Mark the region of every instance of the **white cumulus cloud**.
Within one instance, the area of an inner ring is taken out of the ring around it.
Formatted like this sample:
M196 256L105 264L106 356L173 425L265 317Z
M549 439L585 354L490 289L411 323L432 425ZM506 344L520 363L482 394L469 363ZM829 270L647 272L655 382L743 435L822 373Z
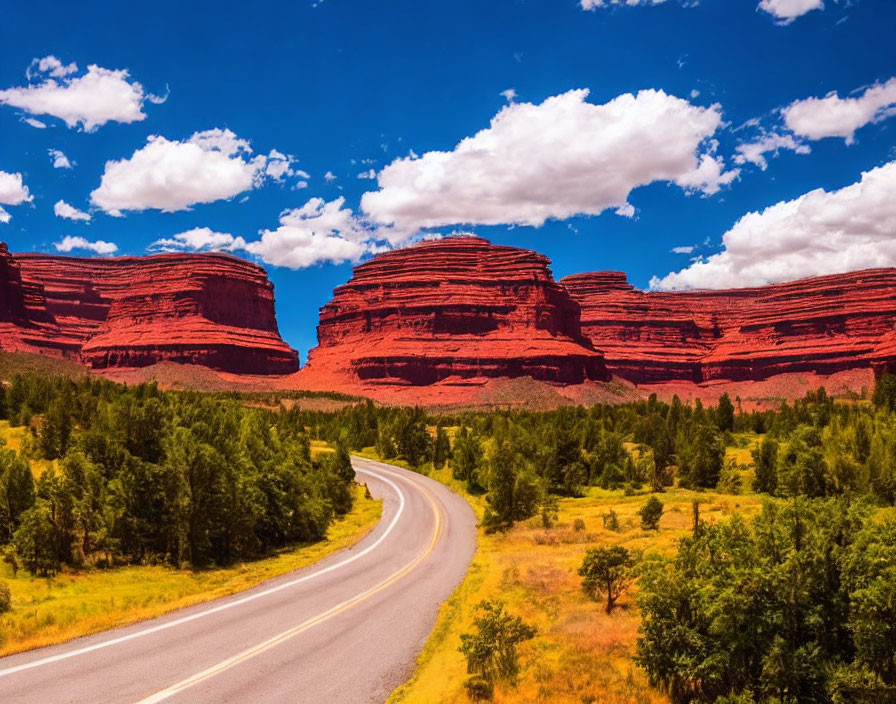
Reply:
M0 223L4 224L8 223L11 219L11 215L0 205Z
M896 160L864 173L858 182L834 191L814 190L793 200L780 202L761 211L745 214L723 237L723 251L697 261L685 269L651 281L651 289L670 290L705 288L730 288L756 286L812 276L896 265L896 166Z
M11 173L0 171L0 204L13 206L18 205L24 202L30 202L33 198L29 191L28 187L24 185L23 178L21 173Z
M89 222L91 219L91 215L76 208L67 203L63 200L60 200L54 204L54 214L58 217L75 221L80 221Z
M118 250L117 244L111 242L107 242L102 240L90 241L83 237L77 236L65 236L61 241L53 243L57 251L68 253L74 250L86 250L102 255L108 255L112 254Z
M350 209L344 207L345 199L341 197L328 203L320 198L312 198L302 207L286 211L280 215L279 228L262 231L260 240L246 243L245 249L269 264L295 269L304 268L323 262L339 263L356 260L371 250L370 232L362 227Z
M231 252L245 249L246 243L242 237L235 237L231 234L213 231L207 227L193 229L174 235L169 238L162 238L152 243L148 249L155 251L224 251Z
M266 169L266 174L275 180L280 181L285 177L293 174L291 167L294 160L292 156L284 154L275 149L269 153Z
M691 254L695 250L695 246L677 246L672 248L671 252L677 254Z
M583 9L589 10L603 7L607 7L617 5L635 6L642 5L655 5L660 4L666 0L581 0L580 4Z
M56 149L49 149L48 152L51 158L54 168L60 169L71 169L73 165L66 155L60 150Z
M78 65L74 62L63 64L56 56L50 55L39 59L35 58L26 72L26 76L30 81L35 75L43 73L48 74L52 77L59 78L78 72Z
M207 227L197 228L155 241L146 248L150 251L174 252L179 251L244 251L256 256L268 264L294 269L306 268L321 263L341 263L347 261L356 261L366 254L385 250L389 247L374 240L375 232L365 227L349 208L344 207L345 199L341 197L328 203L320 198L311 198L304 206L281 212L278 228L261 230L259 240L247 241L241 236L214 231Z
M764 155L770 152L776 156L782 150L789 150L801 154L808 154L811 150L809 146L799 141L789 134L779 134L774 132L760 136L752 142L739 144L736 148L737 154L734 158L735 163L739 164L750 163L759 166L762 171L767 169L767 161Z
M99 187L90 194L92 203L110 214L119 215L124 211L138 211L156 209L166 212L185 210L195 204L227 199L258 186L263 182L267 159L263 156L252 157L248 142L240 139L230 130L214 129L196 133L186 141L169 140L161 136L150 136L145 146L135 152L130 158L107 162Z
M144 101L152 96L146 94L141 84L130 79L128 70L111 70L91 64L83 76L69 75L78 71L74 64L64 68L54 57L47 57L37 62L38 81L25 86L0 90L0 103L21 109L33 115L48 115L61 119L70 127L80 126L88 133L109 122L132 123L146 118L143 108ZM54 61L48 72L40 69L49 58Z
M720 106L700 107L659 90L642 90L636 95L624 94L600 106L586 101L588 90L575 90L549 98L540 104L517 102L506 105L492 120L489 127L460 142L451 152L426 152L421 158L399 158L378 172L378 190L363 194L361 209L379 225L393 225L396 235L406 236L422 229L465 224L514 224L540 226L548 219L563 219L579 214L597 214L612 208L624 215L634 214L627 201L632 189L658 181L673 182L688 192L714 193L737 177L738 169L726 170L712 137L723 123Z
M770 14L776 18L780 24L788 24L798 17L817 9L824 9L824 4L823 0L761 0L758 6L758 9Z
M501 92L500 95L505 98L508 103L514 102L517 97L517 92L514 88L510 88Z
M896 76L883 83L873 85L856 97L840 98L834 91L823 98L811 97L807 99L795 101L781 111L787 127L797 135L814 140L830 137L843 137L848 145L853 142L855 133L858 129L870 123L878 122L896 114Z

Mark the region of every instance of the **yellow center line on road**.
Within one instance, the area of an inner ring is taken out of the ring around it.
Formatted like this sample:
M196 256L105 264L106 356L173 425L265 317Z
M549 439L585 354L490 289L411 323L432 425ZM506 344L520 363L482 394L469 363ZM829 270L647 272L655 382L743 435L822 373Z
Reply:
M302 623L276 636L219 663L199 673L155 693L147 698L141 700L136 704L154 704L161 702L206 680L238 665L282 643L331 618L347 611L386 589L410 573L434 551L443 530L441 510L429 491L421 485L414 484L421 492L433 511L434 525L433 533L428 546L423 552L402 568L380 583L356 596L333 607L325 612Z

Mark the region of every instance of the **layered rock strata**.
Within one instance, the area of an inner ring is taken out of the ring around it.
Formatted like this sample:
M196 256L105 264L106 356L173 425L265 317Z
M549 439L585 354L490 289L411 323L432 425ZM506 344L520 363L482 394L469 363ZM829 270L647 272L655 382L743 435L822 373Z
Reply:
M581 333L579 307L553 278L547 258L532 251L494 245L478 237L456 237L423 243L380 255L356 267L351 281L335 290L332 301L321 308L317 347L311 351L304 375L348 375L364 383L385 383L424 385L448 379L528 376L543 381L566 384L609 379L602 357Z
M701 382L720 380L743 381L764 379L777 374L795 372L833 373L858 368L890 369L896 360L896 269L875 269L806 279L763 287L715 291L647 292L634 289L621 272L601 272L568 276L560 281L582 308L582 331L603 354L612 373L636 383L651 383L678 380Z
M31 348L35 351L55 351L98 368L145 366L163 361L197 364L228 372L264 374L294 372L298 367L297 354L280 337L274 313L273 287L262 268L239 258L221 254L165 254L148 256L92 259L35 254L6 254L0 272L7 271L7 282L0 281L9 303L0 302L7 318L18 317L0 340L3 349ZM17 311L24 306L24 317Z

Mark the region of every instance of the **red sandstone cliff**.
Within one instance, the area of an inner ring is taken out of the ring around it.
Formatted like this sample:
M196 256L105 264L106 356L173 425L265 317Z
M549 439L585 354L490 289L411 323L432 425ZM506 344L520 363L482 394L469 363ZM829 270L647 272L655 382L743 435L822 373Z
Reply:
M582 332L604 353L610 372L636 383L651 383L668 381L761 380L777 374L793 372L833 373L857 368L890 368L896 359L896 269L880 269L811 278L763 287L719 291L645 292L634 289L620 272L601 272L568 276L560 281L582 308Z
M221 254L167 254L139 257L92 259L34 254L9 255L4 244L0 256L0 345L4 349L54 352L78 359L97 368L146 366L163 360L203 365L223 371L242 373L288 373L298 369L297 355L280 337L274 314L273 287L262 268L238 258Z
M332 301L321 309L318 331L319 346L312 350L302 376L345 381L348 377L362 383L430 384L449 378L522 377L567 384L609 379L601 356L580 333L578 306L553 279L547 258L532 251L494 245L478 237L455 237L424 243L380 255L356 267L351 281L335 290Z

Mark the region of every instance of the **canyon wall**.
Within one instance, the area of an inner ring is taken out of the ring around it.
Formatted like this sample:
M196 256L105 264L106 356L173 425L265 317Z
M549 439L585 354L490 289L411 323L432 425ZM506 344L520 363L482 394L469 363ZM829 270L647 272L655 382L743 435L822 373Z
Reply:
M381 254L355 268L352 277L321 310L317 346L294 381L301 386L367 393L373 389L474 384L491 379L530 378L559 386L610 380L611 374L638 384L726 382L755 382L790 373L832 374L853 370L896 371L896 269L876 269L807 279L764 287L720 291L646 292L635 289L621 272L585 273L554 281L547 258L533 251L495 245L476 236L449 237ZM221 371L245 374L288 374L298 369L297 355L280 337L274 313L273 287L261 266L225 254L170 254L102 259L11 253L0 242L0 348L69 357L98 368L143 367L163 360L202 365ZM415 403L413 395L397 401Z
M581 334L579 305L554 280L546 257L531 251L496 245L478 237L456 237L422 243L400 250L384 253L356 267L350 281L335 290L332 301L321 308L317 347L310 352L309 362L302 374L307 377L342 379L349 376L363 383L425 385L451 378L527 377L550 382L567 384L609 379L602 357Z
M274 313L273 287L261 266L224 254L162 254L143 257L81 258L34 254L9 254L4 247L0 259L0 318L5 321L0 348L56 353L75 358L96 368L145 366L163 361L197 364L228 372L261 374L290 373L298 368L297 354L280 337Z
M582 307L581 330L603 354L610 372L636 383L652 383L677 380L700 382L721 380L756 381L781 373L808 372L827 374L858 368L890 369L896 359L896 269L877 269L811 278L763 287L715 291L647 292L634 289L620 272L587 273L565 277L560 282Z

